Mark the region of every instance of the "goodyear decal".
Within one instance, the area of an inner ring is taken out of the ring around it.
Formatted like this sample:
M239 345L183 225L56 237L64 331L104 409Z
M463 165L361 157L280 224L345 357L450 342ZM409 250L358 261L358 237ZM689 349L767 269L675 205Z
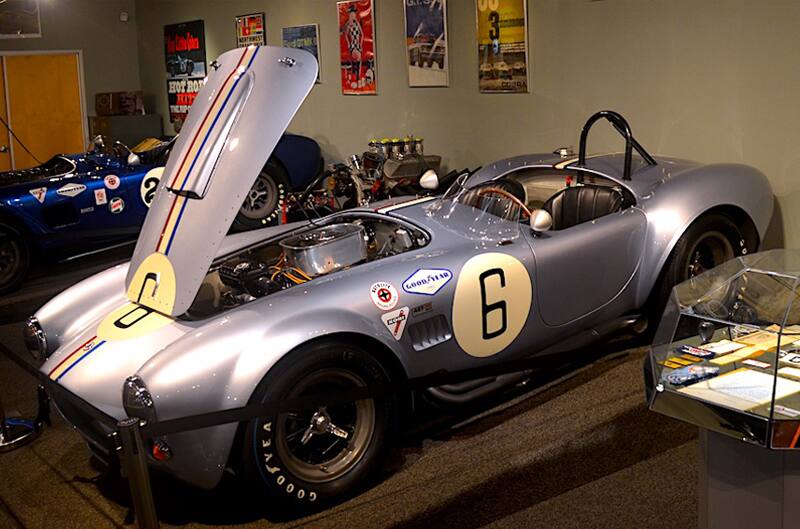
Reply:
M52 369L48 375L53 381L58 381L77 365L92 353L102 346L106 341L94 336L65 357L56 367Z
M252 64L258 52L259 47L249 47L244 49L237 65L231 72L216 95L187 149L175 173L168 186L171 189L183 190L197 162L200 158L205 145L239 81ZM157 244L156 251L167 255L169 251L187 204L186 197L176 194Z
M434 295L452 279L453 275L451 271L447 269L418 269L402 283L402 287L405 292L424 295Z

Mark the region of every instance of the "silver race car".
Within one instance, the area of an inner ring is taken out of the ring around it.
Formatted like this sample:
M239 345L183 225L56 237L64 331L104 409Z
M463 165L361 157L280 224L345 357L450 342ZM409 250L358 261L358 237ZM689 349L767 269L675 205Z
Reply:
M157 421L362 387L384 389L372 398L168 435L148 441L152 465L200 487L213 488L229 466L259 483L268 495L307 505L341 498L379 467L399 420L411 405L405 382L434 373L488 368L510 361L572 348L630 325L642 327L649 313L658 310L672 285L732 257L757 250L772 214L772 193L765 176L748 166L728 164L706 165L649 155L633 137L624 118L610 111L595 114L584 127L577 158L567 151L506 159L461 177L439 198L406 198L336 213L323 219L225 236L243 199L317 77L316 59L302 50L254 46L225 53L214 62L173 151L130 262L95 275L56 296L28 322L26 342L49 378L110 416ZM515 380L512 374L426 388L425 397L444 404L466 403ZM592 124L604 117L623 134L627 146L622 154L586 157L586 139ZM106 429L79 408L55 397L59 410L101 456L109 451Z

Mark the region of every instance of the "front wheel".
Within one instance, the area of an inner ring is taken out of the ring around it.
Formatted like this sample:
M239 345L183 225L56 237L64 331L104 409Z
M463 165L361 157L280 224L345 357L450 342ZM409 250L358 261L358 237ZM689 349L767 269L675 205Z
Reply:
M20 232L13 227L7 224L0 223L0 294L5 294L18 289L28 273L29 261L29 250Z
M267 496L288 501L294 506L309 509L315 506L337 501L351 494L379 468L390 446L389 439L396 413L395 398L381 397L344 404L328 405L322 402L312 410L291 412L255 419L247 424L244 438L243 457L245 474L260 485ZM279 402L295 398L336 392L367 386L379 390L389 387L389 375L379 362L365 351L346 342L330 341L302 347L277 364L257 387L251 402Z

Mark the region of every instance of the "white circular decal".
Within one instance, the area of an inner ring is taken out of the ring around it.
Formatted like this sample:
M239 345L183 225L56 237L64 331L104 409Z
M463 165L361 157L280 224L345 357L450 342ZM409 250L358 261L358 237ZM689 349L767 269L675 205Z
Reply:
M397 290L394 286L387 282L375 282L370 288L370 296L373 303L382 310L389 310L393 308L397 305L399 297Z
M114 175L106 175L104 178L105 187L111 190L115 190L119 188L120 184L120 180L118 176Z
M143 202L148 208L151 206L154 198L164 170L164 167L157 167L147 172L141 182L140 189L140 195Z
M454 334L459 345L469 355L477 357L487 357L498 353L510 345L523 329L531 307L532 291L531 279L525 266L517 259L509 255L500 253L487 253L472 258L465 263L459 274L454 297L452 318Z

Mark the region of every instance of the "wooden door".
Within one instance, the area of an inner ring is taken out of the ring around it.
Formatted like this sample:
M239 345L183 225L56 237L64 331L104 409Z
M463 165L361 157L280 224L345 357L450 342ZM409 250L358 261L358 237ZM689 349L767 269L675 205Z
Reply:
M44 162L55 154L82 152L85 148L79 60L77 53L60 53L56 54L8 55L4 57L4 70L6 81L6 94L9 123L16 135L35 156L39 161ZM37 161L12 137L12 162L14 170L37 166Z
M10 149L10 135L7 128L0 123L0 172L8 171L12 169L12 163ZM5 91L4 73L2 68L0 68L0 117L4 123L8 123L7 108L6 104Z

